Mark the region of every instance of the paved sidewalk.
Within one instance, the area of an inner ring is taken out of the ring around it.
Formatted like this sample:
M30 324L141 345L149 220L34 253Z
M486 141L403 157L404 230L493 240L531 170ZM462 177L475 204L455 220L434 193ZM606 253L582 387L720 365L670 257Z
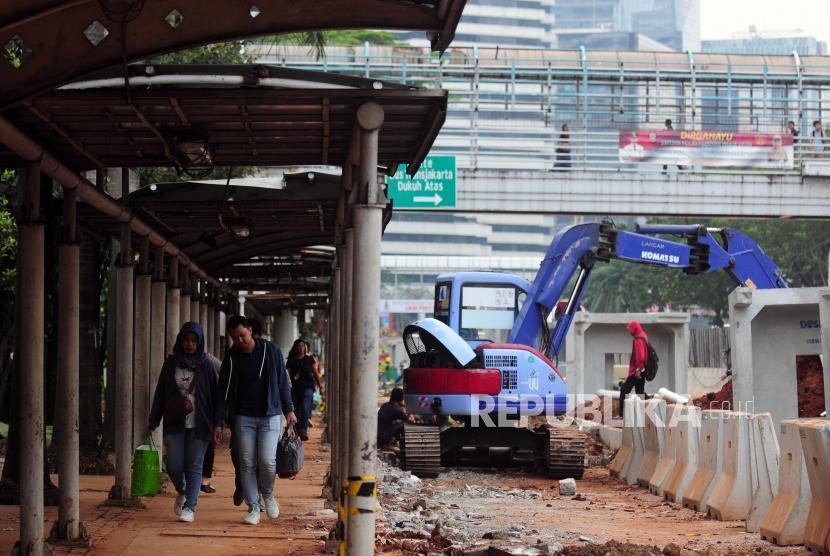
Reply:
M81 476L81 518L90 533L93 543L91 549L54 546L54 554L79 554L147 556L176 555L247 554L307 555L324 553L324 540L335 519L334 513L323 509L324 500L320 497L324 475L329 461L329 452L320 452L321 427L318 423L305 446L305 466L295 480L277 480L276 491L281 510L279 518L272 524L263 513L261 525L249 526L242 523L246 508L232 505L233 471L226 442L217 448L213 484L217 491L213 494L201 494L194 524L178 523L172 509L175 491L167 481L164 493L152 498L142 498L147 509L135 510L100 507L113 483L113 476ZM8 554L18 537L19 523L19 509L15 506L0 506L0 554ZM49 506L46 510L46 534L57 516L57 509Z

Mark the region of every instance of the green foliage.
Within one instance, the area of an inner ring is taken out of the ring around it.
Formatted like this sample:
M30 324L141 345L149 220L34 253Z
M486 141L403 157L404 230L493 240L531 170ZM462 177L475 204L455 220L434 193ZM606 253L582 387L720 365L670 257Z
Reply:
M16 171L9 169L1 169L0 174L0 290L14 292L16 273L16 259L17 233L16 220L12 208L11 194L15 191Z
M395 45L399 42L394 34L386 31L366 30L334 30L323 33L326 45L338 46L345 45L361 45L367 42L373 45Z
M724 270L697 276L688 276L677 270L632 264L614 260L610 264L596 263L584 304L589 310L599 312L644 311L651 303L662 307L669 303L676 309L696 305L714 312L714 322L718 324L726 320L728 312L727 296L736 287ZM830 222L823 221L741 220L712 220L708 222L694 220L712 227L732 227L754 239L778 266L792 287L809 287L827 284L827 259L830 248ZM668 220L660 220L659 223L673 223Z
M245 42L241 41L211 44L199 47L166 54L151 59L148 63L157 64L211 64L215 65L230 64L249 64L253 62L253 57L245 52Z

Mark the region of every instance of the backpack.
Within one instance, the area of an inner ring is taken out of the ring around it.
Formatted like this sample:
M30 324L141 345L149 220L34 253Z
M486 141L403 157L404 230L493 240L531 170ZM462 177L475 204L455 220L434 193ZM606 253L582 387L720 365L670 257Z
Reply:
M656 351L650 342L647 342L647 359L643 375L646 381L652 381L656 376L659 364L659 358Z

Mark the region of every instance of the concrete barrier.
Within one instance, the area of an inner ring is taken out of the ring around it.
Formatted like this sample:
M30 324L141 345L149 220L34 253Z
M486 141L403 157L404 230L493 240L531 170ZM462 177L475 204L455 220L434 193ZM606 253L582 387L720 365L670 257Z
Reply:
M606 447L612 450L619 450L622 444L622 429L605 425L601 425L598 429L600 439Z
M614 457L609 465L609 472L611 477L619 478L625 476L625 465L629 462L633 449L633 432L630 427L623 426L621 433L621 444Z
M779 446L775 432L771 413L766 412L753 415L750 419L750 430L752 498L750 512L746 522L747 531L753 533L758 531L761 521L766 513L778 489Z
M830 421L823 419L811 419L802 421L799 427L805 464L809 481L812 498L803 536L804 545L809 549L824 555L830 554L830 497Z
M662 497L664 490L664 486L675 465L676 451L676 442L677 432L676 428L664 426L664 448L661 456L649 481L649 489L652 493ZM668 404L666 407L666 415L665 424L677 421L673 414L679 410L680 406L676 404Z
M723 428L727 412L722 410L703 410L701 414L701 426L699 438L698 461L698 468L683 495L683 506L706 514L708 508L707 501L712 491L723 460L721 439L724 433Z
M636 485L644 454L645 412L645 401L637 396L627 398L625 417L628 422L628 427L632 429L632 442L633 440L632 452L627 465L625 467L625 474L620 476L629 484ZM628 411L629 407L632 411Z
M664 436L664 427L666 415L666 401L657 399L646 400L644 407L645 420L644 433L644 453L637 479L638 484L647 488L663 452Z
M675 440L676 459L675 464L664 486L664 499L680 503L684 493L697 470L699 449L700 415L700 408L693 406L684 405L679 407L679 411L675 411L676 423L670 421L667 425L676 429L677 433Z
M724 424L723 452L724 462L707 504L707 514L721 521L745 520L749 514L751 506L750 449L749 440L750 433L749 424L750 414L741 412L727 412L727 418Z
M778 476L778 490L770 506L760 524L760 532L761 538L777 545L785 546L802 544L804 531L811 500L811 496L799 430L800 419L782 421L780 429L780 450Z

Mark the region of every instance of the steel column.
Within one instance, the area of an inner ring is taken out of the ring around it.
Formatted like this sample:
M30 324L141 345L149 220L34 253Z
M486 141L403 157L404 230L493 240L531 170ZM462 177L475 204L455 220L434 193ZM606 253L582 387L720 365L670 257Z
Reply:
M63 194L64 222L64 234L63 241L59 248L58 303L58 367L56 381L56 390L60 399L56 404L54 437L57 447L57 469L59 477L60 499L58 506L58 519L49 537L70 541L78 541L87 537L80 520L79 497L79 400L80 288L80 245L77 241L75 230L77 197L75 191L65 190Z
M20 446L20 538L17 548L20 554L39 556L44 553L44 514L43 501L44 483L44 341L44 248L45 228L40 209L40 195L41 173L39 164L30 164L26 170L25 181L20 185L23 192L23 202L19 224L18 297L18 335L21 349L19 354Z
M169 278L167 295L166 318L166 348L165 353L172 353L179 330L180 326L180 290L178 268L178 260L172 257L169 267Z
M214 310L213 344L214 355L221 359L223 355L222 353L221 328L221 312L217 302L217 305Z
M359 196L365 194L366 204L353 207L354 236L354 256L360 259L353 262L352 338L350 392L349 436L351 447L349 461L348 489L347 554L374 554L375 517L374 513L377 501L375 469L376 460L377 408L377 372L379 325L378 318L378 301L380 297L380 266L383 206L378 203L377 161L379 129L384 121L384 112L380 105L369 102L358 108L357 122L361 129L360 140L360 155Z
M346 486L349 471L348 467L350 446L349 441L349 412L351 381L351 358L352 300L352 275L353 231L352 227L344 231L345 244L343 248L343 262L341 278L341 282L343 305L343 326L341 330L342 362L340 401L339 408L339 421L342 425L340 433L341 444L338 462L341 482L338 486L338 496L340 501L341 515L344 531L347 526L347 507ZM345 535L342 539L345 545Z
M341 348L341 337L340 333L341 325L342 302L340 286L341 279L340 262L339 258L334 270L334 277L332 285L332 309L331 352L331 356L327 364L326 404L328 409L331 446L331 500L335 502L338 500L339 489L342 484L342 478L339 472L339 462L338 458L339 450L342 441L340 434L344 424L339 419L340 404L339 393L342 388L342 367L340 358Z
M180 293L179 316L179 328L187 322L191 320L191 301L192 285L189 279L189 273L187 268L183 266L182 288Z
M198 323L202 326L205 336L205 341L206 345L205 350L207 351L208 339L207 341L209 327L208 318L208 308L203 296L200 296L200 299L197 304L198 306Z

